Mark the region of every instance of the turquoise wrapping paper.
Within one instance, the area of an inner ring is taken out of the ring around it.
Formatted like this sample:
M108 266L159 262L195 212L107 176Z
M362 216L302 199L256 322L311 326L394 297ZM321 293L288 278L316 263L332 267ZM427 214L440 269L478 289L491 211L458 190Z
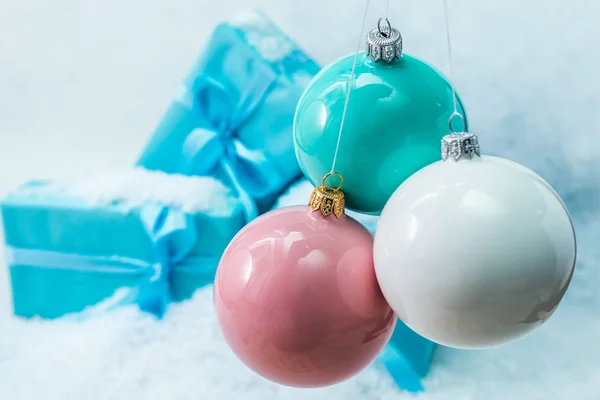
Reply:
M128 173L119 181L119 173L112 176L118 182L112 187L114 199L108 195L95 204L86 201L85 188L92 188L95 178L87 179L83 190L72 190L79 183L43 182L30 182L11 193L1 204L14 304L15 314L26 317L37 316L53 318L72 312L78 312L111 296L121 287L131 288L121 302L138 303L144 309L158 316L162 316L169 301L179 301L190 297L197 288L212 283L220 255L230 240L246 221L243 207L231 192L212 178L192 178L139 170L134 173ZM205 196L214 196L209 205L185 210L177 202L177 189L188 184L205 191ZM162 190L173 195L169 203L152 197L152 190ZM115 194L115 188L125 193L135 188L136 204L128 205L128 198Z

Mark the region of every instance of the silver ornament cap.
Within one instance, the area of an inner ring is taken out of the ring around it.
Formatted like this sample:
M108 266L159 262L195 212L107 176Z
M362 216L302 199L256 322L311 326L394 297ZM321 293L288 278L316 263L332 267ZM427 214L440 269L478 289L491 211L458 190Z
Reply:
M480 156L480 148L477 136L472 133L465 132L463 133L452 133L447 135L442 138L442 157L443 161L451 160L456 162L462 158L472 159L475 156Z
M398 29L392 27L387 18L380 18L378 22L378 26L368 33L366 41L366 54L371 57L372 60L376 62L383 60L387 63L391 63L396 59L401 58L403 46L402 41L402 37Z
M449 116L448 125L450 134L444 136L441 141L442 161L452 160L450 161L458 161L463 158L471 159L475 156L480 157L480 148L477 136L472 133L466 132L467 127L464 116L456 110L456 97L453 89L453 97L455 101L455 111ZM454 132L452 123L455 118L459 119L462 126L462 132Z

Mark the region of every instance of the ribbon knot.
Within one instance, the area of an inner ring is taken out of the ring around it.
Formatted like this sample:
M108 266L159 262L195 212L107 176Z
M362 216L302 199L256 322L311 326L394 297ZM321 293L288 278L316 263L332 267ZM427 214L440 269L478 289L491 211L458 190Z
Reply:
M149 276L140 289L137 301L141 309L162 318L170 301L170 288L169 277L174 267L183 261L193 248L197 240L197 234L193 217L179 210L157 205L147 205L140 212L141 221L151 238L154 256L154 262L150 265Z
M197 116L198 124L187 136L183 144L181 169L187 175L212 176L217 169L221 170L237 192L245 206L248 219L254 218L257 214L255 199L278 190L288 180L279 170L276 164L266 155L264 150L249 148L238 136L236 131L248 120L266 97L275 78L258 74L243 89L236 89L231 85L227 85L210 76L199 76L184 95L185 103Z

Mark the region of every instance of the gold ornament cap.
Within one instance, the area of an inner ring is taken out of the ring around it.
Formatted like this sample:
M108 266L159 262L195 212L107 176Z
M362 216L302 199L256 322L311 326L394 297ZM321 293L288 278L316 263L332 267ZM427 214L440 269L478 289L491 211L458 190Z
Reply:
M330 172L322 179L322 184L314 189L310 197L308 205L313 213L320 210L324 218L333 213L338 220L345 212L345 198L341 189L343 185L343 178L338 172ZM340 183L337 188L325 185L326 179L334 175L340 178Z

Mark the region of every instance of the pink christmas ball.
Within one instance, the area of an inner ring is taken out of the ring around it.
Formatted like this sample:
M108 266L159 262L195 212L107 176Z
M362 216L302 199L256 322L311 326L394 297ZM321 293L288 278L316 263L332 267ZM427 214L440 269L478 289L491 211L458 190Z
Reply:
M375 276L372 252L373 235L353 218L343 215L339 220L332 215L324 219L321 213L299 206L284 208L264 214L245 227L230 243L219 264L214 287L216 316L226 340L236 355L250 368L267 379L285 385L299 387L319 387L338 383L358 373L374 360L390 339L396 320L395 316L382 295Z

